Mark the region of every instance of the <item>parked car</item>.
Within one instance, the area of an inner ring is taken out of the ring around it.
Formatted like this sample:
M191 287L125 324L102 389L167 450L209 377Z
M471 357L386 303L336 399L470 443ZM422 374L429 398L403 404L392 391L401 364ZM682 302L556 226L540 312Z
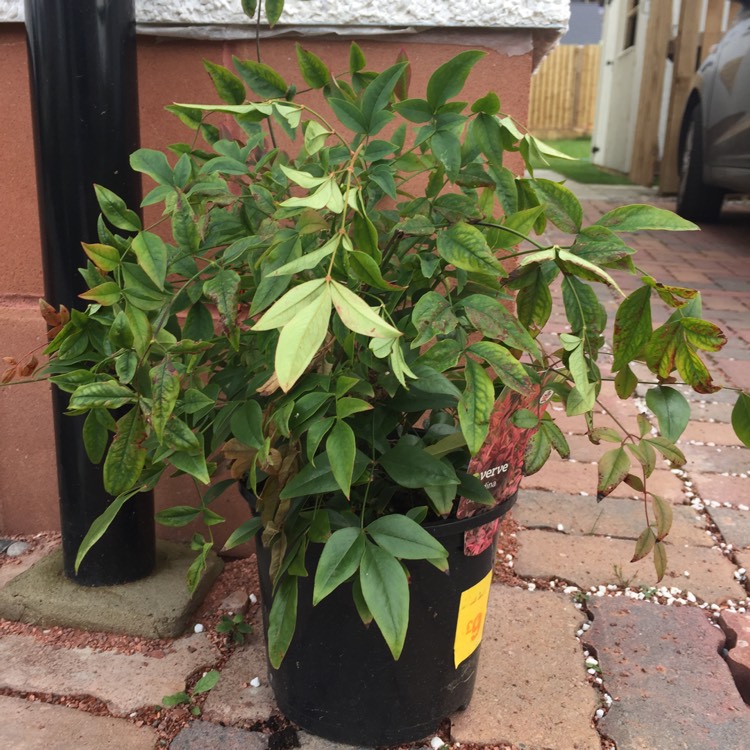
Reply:
M743 0L735 22L711 52L698 70L684 113L679 142L679 162L680 180L677 199L677 212L683 217L700 222L712 222L718 219L726 193L750 193L750 0Z

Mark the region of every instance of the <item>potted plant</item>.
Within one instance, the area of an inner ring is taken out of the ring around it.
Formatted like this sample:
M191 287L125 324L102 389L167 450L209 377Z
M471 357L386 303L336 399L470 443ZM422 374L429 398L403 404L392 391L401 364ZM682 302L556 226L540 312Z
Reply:
M50 380L71 394L70 413L86 416L85 444L92 461L103 461L104 484L115 500L92 527L80 550L79 562L125 503L173 472L189 474L204 491L200 504L164 510L158 519L175 527L202 518L210 533L192 539L197 553L188 584L195 586L212 545L210 528L223 520L210 505L232 482L241 479L257 513L231 535L228 548L257 536L271 677L282 710L304 726L331 739L366 744L391 744L420 738L470 699L493 560L496 519L511 506L522 474L539 470L553 449L566 457L568 445L544 405L551 399L587 421L592 442L611 441L599 464L599 496L604 497L623 481L643 492L646 519L634 558L653 553L659 578L664 573L671 506L646 489L658 453L677 464L685 460L674 444L689 418L689 402L671 385L677 378L705 394L717 389L698 353L723 346L724 333L701 317L700 295L691 290L661 284L638 270L623 232L697 228L670 212L642 204L614 209L586 227L579 201L562 183L516 175L503 164L506 154L518 154L532 175L531 159L553 152L502 113L496 93L468 103L455 100L482 52L464 51L432 72L425 93L409 97L409 62L401 59L383 72L368 71L362 49L352 43L348 76L333 77L322 59L297 46L301 77L327 104L320 110L264 63L234 60L235 71L206 62L221 103L169 106L194 135L164 152L142 149L132 154L132 167L157 183L142 203L163 208L159 227L143 227L137 215L103 185L95 188L101 211L99 244L84 244L88 307L65 318L45 307L47 319L60 325L47 349ZM593 410L603 381L612 377L619 397L630 398L637 384L634 361L652 371L648 401L662 432L654 436L644 418L630 431L594 425ZM570 329L545 348L539 334L548 330L553 293L561 293ZM605 345L607 316L596 289L608 290L620 300L610 346ZM748 443L748 395L741 393L735 411L735 430ZM616 272L638 275L643 285L625 297L613 277ZM570 236L567 244L549 246L540 238L549 222ZM666 323L653 327L650 306L659 299L673 310ZM232 477L211 483L220 463L230 460Z

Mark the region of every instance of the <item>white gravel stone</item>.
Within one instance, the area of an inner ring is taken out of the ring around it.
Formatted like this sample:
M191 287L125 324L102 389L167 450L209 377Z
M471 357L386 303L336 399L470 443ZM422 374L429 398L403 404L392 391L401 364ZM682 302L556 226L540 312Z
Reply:
M253 687L256 688L260 687L261 683L260 679L256 676L251 680L249 684Z
M194 627L194 632L196 633L200 633L204 632L204 626L200 623L196 623Z

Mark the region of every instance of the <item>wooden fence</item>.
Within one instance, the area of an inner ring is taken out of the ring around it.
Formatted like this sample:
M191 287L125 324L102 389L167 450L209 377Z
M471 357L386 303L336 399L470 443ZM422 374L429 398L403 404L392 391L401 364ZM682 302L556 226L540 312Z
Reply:
M591 135L593 129L600 59L600 45L559 45L545 58L533 76L531 82L528 125L529 131L542 138L571 138Z

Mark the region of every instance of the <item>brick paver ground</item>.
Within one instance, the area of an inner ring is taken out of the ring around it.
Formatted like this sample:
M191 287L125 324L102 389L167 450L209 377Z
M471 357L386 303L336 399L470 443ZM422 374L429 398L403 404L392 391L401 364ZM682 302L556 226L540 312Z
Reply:
M680 441L691 462L680 473L661 462L649 487L669 500L675 510L674 532L669 541L669 573L658 585L649 560L633 567L629 562L639 524L639 506L629 488L618 490L601 505L596 505L596 447L587 442L583 420L551 410L571 442L575 462L557 459L527 481L528 503L521 497L516 511L518 554L504 563L519 576L517 586L494 584L476 696L469 710L453 718L453 740L552 750L600 750L603 736L616 740L617 750L746 749L750 732L750 709L741 698L719 648L724 644L736 674L747 674L748 622L744 567L750 568L747 519L750 506L750 450L738 448L730 427L733 392L689 394L694 420ZM750 206L730 202L721 223L698 232L646 233L625 237L639 251L638 266L662 280L697 286L702 293L705 315L723 327L731 340L724 350L705 356L721 384L750 389ZM89 690L108 702L126 672L106 661L108 654L69 655L39 663L29 661L26 682L21 668L0 697L0 745L21 750L109 748L141 750L157 746L153 728L136 726L137 717L114 718L114 701L109 716L96 716L29 698L32 687L62 695ZM177 750L214 747L282 747L290 739L256 731L275 710L265 671L262 644L257 637L234 654L223 667L221 680L204 704L203 716L179 734L171 746ZM625 202L652 202L668 209L674 204L639 188L575 187L583 199L587 222ZM605 391L601 399L614 415L596 414L597 425L612 425L645 409L642 388L637 397L622 404ZM149 682L154 669L135 670L142 683L143 700L152 701L160 689ZM307 750L335 750L336 746L300 732L296 740ZM737 637L726 639L714 622L719 609ZM187 672L176 667L169 690L183 688ZM13 654L16 641L0 637L0 653ZM564 589L555 580L571 581L584 590ZM603 293L602 302L611 314L615 300ZM552 318L561 331L565 319L557 309ZM96 676L96 688L84 685L86 673ZM634 289L633 280L622 279L623 290ZM655 319L664 320L667 312L656 310ZM0 586L6 571L0 566Z

